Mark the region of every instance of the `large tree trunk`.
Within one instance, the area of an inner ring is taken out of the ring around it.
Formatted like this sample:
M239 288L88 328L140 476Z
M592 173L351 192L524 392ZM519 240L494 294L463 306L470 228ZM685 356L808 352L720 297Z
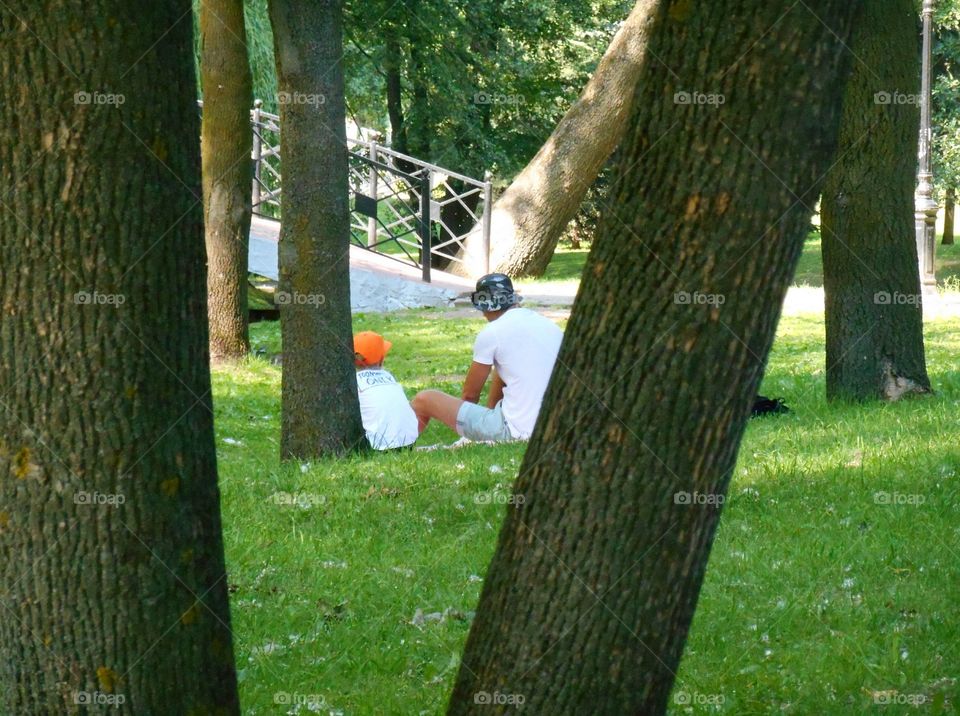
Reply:
M280 278L276 295L280 306L283 347L281 456L285 459L344 453L365 444L355 376L350 305L348 177L341 33L342 11L341 0L270 0L281 102L281 152L284 164L284 206L279 248Z
M0 186L5 187L0 217L0 397L0 712L7 714L113 713L150 714L239 713L223 552L211 406L201 196L199 121L188 0L160 0L135 6L116 0L91 0L81 3L0 3Z
M633 10L612 41L577 102L570 108L542 148L493 205L492 218L490 269L515 276L540 275L545 271L563 231L576 214L584 195L623 136L637 81L645 62L648 37L657 0L638 0ZM484 263L480 226L467 238L462 271L472 276L483 273Z
M921 293L914 224L915 145L919 129L918 106L905 100L914 94L919 68L919 52L915 23L916 9L912 0L892 0L880 3L865 3L853 39L852 50L861 61L855 64L845 91L837 161L827 177L822 201L822 245L825 299L827 396L832 399L897 399L906 394L930 391L924 357Z
M252 132L249 113L252 102L252 78L248 57L242 0L204 0L200 5L201 67L204 102L202 129L203 182L206 242L208 265L208 310L210 326L210 353L213 360L235 360L249 353L247 290L248 245L251 216L251 185L253 173L251 160Z
M948 188L945 193L944 220L944 227L942 239L942 245L954 245L955 218L955 213L956 191L954 188Z
M845 47L857 2L822 0L788 10L766 0L664 3L653 14L649 48L658 59L641 75L608 212L595 242L538 423L526 453L514 491L526 499L509 510L484 587L450 705L450 714L513 713L518 699L535 714L660 714L664 711L700 589L723 498L734 466L737 450L775 332L779 311L803 244L822 177L834 155L844 71L852 57ZM672 103L675 93L695 90L725 97L723 107Z

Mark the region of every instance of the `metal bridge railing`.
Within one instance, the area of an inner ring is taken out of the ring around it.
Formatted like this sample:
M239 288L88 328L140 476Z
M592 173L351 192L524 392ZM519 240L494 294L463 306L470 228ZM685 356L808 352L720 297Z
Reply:
M488 270L492 200L492 186L489 172L482 181L396 151L373 140L348 138L351 211L351 240L355 245L421 268L424 281L429 281L431 264L444 268L463 260L467 236L479 229L484 268ZM282 175L280 148L280 117L262 110L262 101L257 100L252 110L254 178L252 184L252 205L255 214L277 219L281 217Z

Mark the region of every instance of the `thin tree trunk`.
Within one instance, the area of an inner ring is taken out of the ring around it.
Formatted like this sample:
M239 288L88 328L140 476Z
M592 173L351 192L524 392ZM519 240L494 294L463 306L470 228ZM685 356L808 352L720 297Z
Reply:
M822 204L822 244L825 300L827 396L832 399L863 400L878 399L895 400L906 394L929 392L930 385L925 366L920 282L914 224L915 147L920 118L916 104L899 100L912 95L919 71L919 51L915 23L916 8L911 0L892 0L882 3L864 3L851 48L858 58L845 90L837 162L826 179Z
M200 4L201 72L204 95L202 131L203 181L206 243L208 264L208 310L210 326L210 351L212 360L233 360L241 358L249 352L247 289L248 246L251 217L251 185L253 173L251 160L252 132L249 113L252 102L252 78L248 57L242 0L205 0Z
M270 0L281 101L281 152L284 163L284 206L279 248L280 278L277 291L283 340L282 411L281 456L286 459L338 454L365 445L354 369L350 304L348 179L341 30L342 10L341 0Z
M391 140L393 148L400 153L407 153L407 140L402 101L402 82L401 65L402 59L397 27L392 23L384 23L384 71L386 76L385 85L388 115L391 125Z
M736 453L774 336L779 311L808 230L812 207L834 153L844 74L852 59L845 47L857 2L822 0L788 10L763 0L720 0L708 3L660 3L652 19L650 53L660 59L642 74L614 181L615 191L592 250L554 374L514 490L526 499L509 509L485 583L449 709L450 714L514 713L521 698L526 712L540 714L663 714L698 596ZM694 90L726 98L723 106L672 103L675 93Z
M406 117L407 125L407 139L410 155L427 161L431 161L431 141L434 131L433 115L429 105L429 95L426 78L429 68L424 49L417 41L413 31L409 39L410 49L410 70L412 89L411 105ZM420 0L410 0L410 11L411 17L420 12Z
M81 3L0 3L0 186L4 187L0 221L0 397L0 714L128 713L133 714L239 713L224 561L210 391L197 99L189 0L160 0L135 6L116 0L91 0Z
M637 80L645 64L647 42L657 0L639 0L612 41L580 97L567 112L543 147L493 205L490 269L514 275L542 275L565 228L574 217L586 192L620 141L627 123ZM462 271L470 275L483 273L480 226L468 237Z
M953 188L948 188L945 193L945 201L944 212L945 220L942 241L942 245L954 245L955 213L956 190Z

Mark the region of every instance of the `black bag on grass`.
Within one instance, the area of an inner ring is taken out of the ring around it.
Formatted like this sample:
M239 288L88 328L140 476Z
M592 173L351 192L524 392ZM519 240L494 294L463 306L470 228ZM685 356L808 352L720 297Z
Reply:
M790 409L786 406L782 398L768 398L759 394L756 398L752 408L751 417L771 415L777 415L789 413Z

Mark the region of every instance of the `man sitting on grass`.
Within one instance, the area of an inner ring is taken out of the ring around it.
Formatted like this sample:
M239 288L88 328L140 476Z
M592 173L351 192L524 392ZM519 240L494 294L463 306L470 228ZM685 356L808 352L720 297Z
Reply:
M355 363L362 422L369 443L376 450L398 449L412 445L418 437L418 422L402 388L391 373L383 368L383 363L392 343L373 331L365 331L354 335Z
M504 441L528 439L532 433L562 340L562 331L550 320L533 311L521 307L511 281L507 275L496 273L480 277L471 298L474 307L481 311L489 323L480 332L475 341L472 364L465 379L461 399L432 389L418 393L412 401L421 433L432 418L439 420L462 436L475 441ZM493 376L486 407L478 405L482 390L493 369Z

